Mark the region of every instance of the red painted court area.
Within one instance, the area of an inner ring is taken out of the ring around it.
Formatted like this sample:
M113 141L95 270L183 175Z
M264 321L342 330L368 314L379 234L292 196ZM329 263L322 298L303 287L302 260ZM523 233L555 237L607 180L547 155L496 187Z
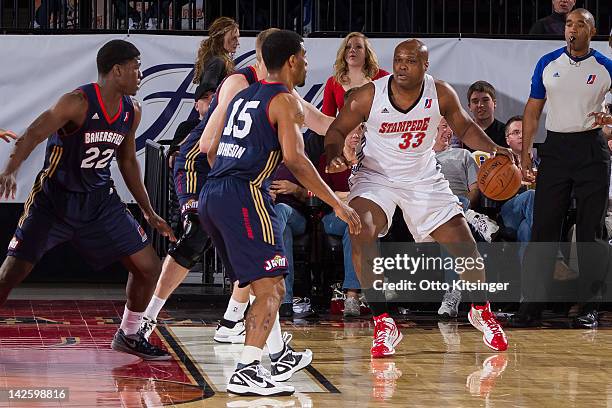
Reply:
M205 391L190 374L179 355L169 362L146 362L137 357L111 350L110 344L117 327L123 306L123 302L103 301L16 301L9 301L0 311L0 387L13 388L34 388L55 387L68 389L69 397L67 401L39 402L16 402L0 401L0 406L13 407L57 406L86 407L90 406L131 407L170 405L205 398ZM175 350L155 334L151 337L153 343L162 344L170 350Z

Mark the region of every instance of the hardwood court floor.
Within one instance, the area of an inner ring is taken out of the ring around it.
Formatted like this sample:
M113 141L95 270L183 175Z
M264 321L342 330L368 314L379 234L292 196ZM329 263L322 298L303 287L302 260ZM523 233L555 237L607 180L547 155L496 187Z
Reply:
M170 349L175 359L170 362L147 363L135 357L110 350L109 345L118 323L123 303L109 300L87 301L39 301L11 300L0 312L0 387L69 387L69 401L38 403L0 402L0 407L148 407L169 406L186 407L367 407L612 407L612 332L607 325L597 330L573 330L557 328L515 330L509 329L510 349L503 353L493 353L483 345L480 334L465 321L444 323L417 316L398 318L404 338L393 358L371 360L369 356L372 328L368 318L350 322L334 319L285 323L283 329L293 334L293 347L298 350L308 347L315 353L312 367L297 374L292 381L298 392L295 396L275 399L233 397L225 393L226 378L230 375L240 354L241 346L216 344L212 340L215 312L198 310L173 310L160 316L165 322L154 334L153 341Z

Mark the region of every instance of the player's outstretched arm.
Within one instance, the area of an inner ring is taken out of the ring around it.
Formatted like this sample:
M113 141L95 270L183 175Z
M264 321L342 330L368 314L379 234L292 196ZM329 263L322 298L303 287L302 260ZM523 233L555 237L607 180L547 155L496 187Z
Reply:
M210 116L200 139L199 147L201 153L207 154L207 158L211 167L214 163L216 156L218 146L221 138L226 116L228 106L232 99L241 91L248 87L248 83L246 79L243 75L230 75L220 86L217 96L217 106Z
M347 135L361 123L367 121L374 96L374 85L370 83L361 87L351 94L339 114L330 126L325 137L325 151L328 163L326 171L331 172L336 172L345 170L350 165L342 153Z
M84 122L88 107L86 99L80 91L74 91L62 96L57 103L39 116L33 123L29 125L24 134L16 141L15 146L4 169L0 175L0 200L3 196L7 198L10 196L15 197L16 187L16 173L21 165L29 156L35 147L51 135L70 122L72 122L75 126L79 126Z
M329 127L335 118L331 116L327 116L320 111L312 104L303 99L299 93L294 89L292 93L295 98L301 103L304 111L304 122L307 127L316 133L320 135L325 135Z
M141 111L140 104L134 101L134 119L132 127L117 150L116 156L118 167L120 171L128 189L141 209L146 220L152 227L158 230L161 235L169 237L172 241L176 241L171 228L153 209L141 177L140 167L136 155L135 133L141 119Z
M304 114L301 105L296 98L289 94L279 94L272 100L269 110L270 122L276 124L284 162L287 167L304 187L311 191L318 197L333 208L337 215L347 223L352 234L358 234L361 227L359 218L355 211L342 202L324 182L313 165L305 155L303 138L300 133L300 128L304 120Z

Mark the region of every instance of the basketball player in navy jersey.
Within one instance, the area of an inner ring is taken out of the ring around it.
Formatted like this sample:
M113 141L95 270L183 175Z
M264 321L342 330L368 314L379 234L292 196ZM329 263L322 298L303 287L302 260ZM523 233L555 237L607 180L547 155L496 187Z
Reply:
M156 319L165 302L170 295L183 280L191 267L199 261L208 237L194 217L197 213L199 192L210 169L205 155L211 144L217 146L219 142L215 135L221 135L228 106L237 93L245 89L250 85L267 76L267 70L261 55L261 46L269 34L280 30L274 27L261 32L256 39L256 64L238 70L226 78L218 88L207 115L191 133L182 145L174 166L175 183L183 214L183 222L185 233L179 240L175 248L171 249L164 263L156 289L143 318L142 329L147 338L154 330L157 324ZM282 334L278 317L274 323L266 344L272 360L278 361L272 374L273 379L283 381L289 379L293 374L309 365L312 360L311 350L300 352L293 350L289 344L291 338ZM214 340L221 343L244 343L245 337L244 314L249 302L249 287L240 288L236 282L226 310L215 331ZM320 134L324 134L334 118L324 115L311 104L305 101L294 90L294 94L304 106L306 125Z
M402 209L406 222L417 243L434 240L444 245L453 256L477 260L480 256L457 199L452 193L447 182L439 171L432 148L435 140L437 125L443 115L453 130L472 149L505 154L514 159L510 150L497 145L473 122L462 108L455 92L449 85L426 74L429 65L427 47L420 40L408 40L399 44L394 51L393 74L363 86L353 93L325 136L326 153L330 164L328 171L343 170L347 163L342 154L345 136L360 123L366 122L366 130L358 156L359 162L350 181L349 205L355 209L364 223L361 233L351 235L354 265L374 316L375 327L371 356L377 358L392 355L403 336L388 313L384 292L373 289L373 261L378 255L377 239L388 231L396 205ZM484 306L472 306L468 316L471 323L482 332L484 344L497 351L507 350L507 339L488 303ZM485 274L484 267L467 269L462 275L463 280L471 282L485 281Z
M130 271L127 286L127 300L121 324L112 342L112 349L133 354L145 359L162 360L171 358L167 352L150 344L139 330L142 315L152 294L160 269L159 259L152 248L144 231L118 196L111 178L110 161L116 156L118 166L128 188L140 207L148 223L163 235L175 239L169 226L153 210L142 181L135 151L135 133L141 117L141 108L129 97L136 94L141 77L139 51L133 44L122 40L112 40L104 45L97 54L98 81L81 87L62 96L57 103L38 117L18 140L14 150L0 177L0 197L14 195L16 188L15 176L19 168L38 144L47 139L46 157L43 169L38 175L8 249L8 256L0 268L0 305L5 302L12 288L24 279L44 253L62 242L70 241L98 269L118 260Z
M307 63L302 38L294 32L282 30L270 34L262 46L262 55L268 71L267 79L254 84L237 94L230 103L211 171L201 193L198 211L203 225L211 237L231 276L243 287L249 284L256 297L246 318L246 339L240 362L227 387L228 392L244 395L291 395L295 388L275 382L268 371L261 366L262 350L270 332L284 294L284 277L287 267L280 228L269 193L270 177L282 159L300 182L333 208L339 217L346 221L354 234L359 232L360 222L355 212L347 206L326 186L304 153L300 128L305 120L302 105L291 93L294 87L304 84Z

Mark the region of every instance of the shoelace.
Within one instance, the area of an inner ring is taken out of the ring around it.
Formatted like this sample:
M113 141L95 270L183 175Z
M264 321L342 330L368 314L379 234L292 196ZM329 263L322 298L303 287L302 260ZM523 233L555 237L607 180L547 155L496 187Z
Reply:
M393 326L385 320L383 319L382 319L376 323L375 330L375 338L374 343L377 345L383 344L388 337L388 335L387 328L390 332L393 328Z
M454 309L459 302L461 300L456 296L455 296L451 293L447 293L449 294L445 294L444 301L448 304Z
M257 374L261 377L271 382L271 373L265 368L260 364L258 364L256 370L257 368Z
M487 311L487 312L482 314L483 321L484 321L493 334L497 335L498 334L502 334L502 332L501 325L497 321L493 313Z
M148 320L144 320L143 323L143 332L145 332L145 333L153 330L153 327L156 323L154 321Z
M286 348L292 352L294 351L292 347L288 344L291 342L292 338L292 334L288 332L283 332L282 338Z

